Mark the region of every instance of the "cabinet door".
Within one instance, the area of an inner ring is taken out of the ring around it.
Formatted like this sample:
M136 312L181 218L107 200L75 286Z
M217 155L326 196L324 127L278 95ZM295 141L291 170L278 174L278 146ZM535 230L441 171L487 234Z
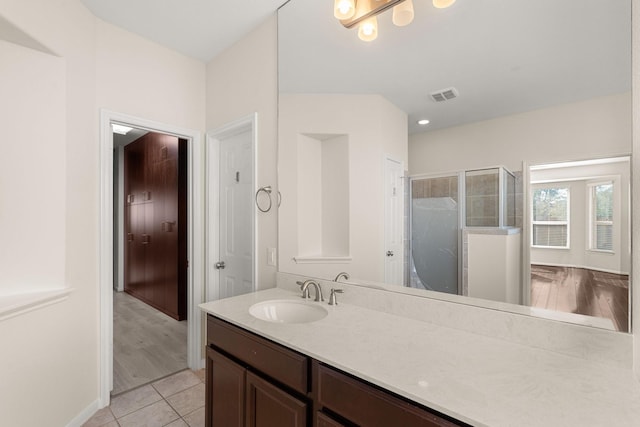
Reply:
M251 372L247 372L246 415L246 427L303 427L307 425L307 405L279 388L255 375Z
M317 413L316 411L315 423L315 427L346 427L345 425L331 418L327 415L323 413L318 411Z
M206 372L206 400L205 423L206 427L244 427L244 410L246 375L246 369L214 350L207 348Z

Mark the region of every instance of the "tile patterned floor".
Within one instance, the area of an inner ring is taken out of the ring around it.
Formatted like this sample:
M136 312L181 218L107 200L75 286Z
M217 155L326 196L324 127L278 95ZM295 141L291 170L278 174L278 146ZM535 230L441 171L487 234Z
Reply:
M112 398L110 406L98 411L83 427L159 427L165 426L174 427L197 427L204 426L205 374L204 370L197 371L185 370L162 379L135 389Z

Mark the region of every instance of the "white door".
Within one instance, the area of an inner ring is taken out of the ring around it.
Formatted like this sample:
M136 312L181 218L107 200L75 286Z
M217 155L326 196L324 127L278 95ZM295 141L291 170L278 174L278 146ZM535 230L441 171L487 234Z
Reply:
M219 268L219 280L220 298L235 296L253 291L252 210L253 206L252 175L252 131L248 130L220 141L220 219Z
M206 248L206 300L210 301L251 292L255 290L256 267L255 262L255 229L256 211L254 203L255 173L255 130L257 115L253 114L208 133L206 159Z
M385 282L388 284L403 285L403 276L404 257L403 238L404 234L403 225L403 207L404 203L403 168L402 163L387 157L385 161L384 193L385 213L385 251L384 255L385 263Z

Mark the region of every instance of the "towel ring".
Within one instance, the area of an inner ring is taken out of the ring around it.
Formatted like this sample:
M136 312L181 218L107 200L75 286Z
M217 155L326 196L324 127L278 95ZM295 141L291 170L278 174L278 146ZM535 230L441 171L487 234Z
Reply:
M271 197L272 187L270 186L266 186L258 189L255 195L255 202L257 207L261 212L265 213L270 211L272 207L272 201ZM268 205L267 207L263 209L258 201L258 197L262 191L263 192L268 195Z

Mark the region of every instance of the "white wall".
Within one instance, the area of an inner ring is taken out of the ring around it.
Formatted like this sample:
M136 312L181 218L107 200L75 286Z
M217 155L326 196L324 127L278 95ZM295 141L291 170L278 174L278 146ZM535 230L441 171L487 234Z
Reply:
M65 108L65 62L62 58L0 40L0 115L2 122L3 153L0 157L0 230L2 241L0 248L0 297L28 291L48 290L65 287L65 206L66 200L65 147L66 143Z
M3 350L0 355L0 425L40 426L49 425L61 426L79 422L97 408L99 395L99 366L98 229L99 225L98 200L98 112L101 107L177 126L204 130L205 65L97 20L78 0L0 0L0 16L58 55L63 65L62 106L57 127L40 114L39 105L49 107L60 98L29 99L33 111L27 124L33 128L14 136L12 143L21 149L31 147L33 156L47 156L52 166L35 167L18 156L14 157L14 168L29 170L42 182L42 200L56 199L39 215L44 225L48 216L58 224L49 233L63 233L53 244L41 246L51 252L43 256L37 247L30 258L31 269L50 268L57 271L50 276L56 278L64 271L63 283L74 289L69 298L59 303L0 322ZM16 229L29 230L32 218L27 214L11 223ZM12 202L13 196L0 192L0 207ZM37 84L37 79L29 77L30 67L23 67L24 78L32 85ZM45 141L38 133L48 128L54 133ZM49 71L43 78L54 78L59 71ZM2 251L6 250L6 240L1 240ZM27 191L32 192L30 180Z
M257 187L270 186L274 189L273 196L277 190L277 22L274 15L234 45L206 65L206 130L210 131L239 118L257 112ZM275 287L276 266L267 266L267 248L277 248L277 208L266 213L258 212L257 249L258 264L257 281L258 289Z
M407 164L407 115L385 99L377 95L305 94L281 94L279 117L279 179L282 196L282 205L279 211L279 271L333 279L340 271L346 271L354 278L384 282L384 154ZM309 264L297 264L292 258L305 254L299 244L298 230L303 229L298 212L307 207L300 198L306 195L298 189L298 178L305 171L299 171L296 165L298 148L297 142L301 135L347 135L349 147L349 180L349 249L352 260L339 263L328 262Z
M97 19L96 34L96 71L97 103L98 107L178 127L199 130L204 130L205 114L205 64L200 61L190 58L107 23Z
M64 177L54 174L54 195L67 195L61 205L59 200L50 209L53 216L60 219L58 226L64 231L62 250L66 259L56 268L65 270L64 283L75 290L66 301L0 322L0 334L3 350L0 355L0 424L28 426L65 425L97 400L98 395L97 276L97 217L97 112L95 102L95 54L94 41L95 19L77 0L0 0L0 15L60 56L64 64L64 102L62 114L63 139L55 135L46 143L59 152L52 159L63 157L58 167ZM33 127L47 126L47 122L37 115L38 102L31 104L34 112L29 125ZM25 133L11 143L21 145L40 144ZM36 252L31 260L32 269L47 263L47 257ZM50 178L46 172L34 168L33 174L43 181ZM24 221L19 220L12 226L28 230L29 224L25 215ZM29 164L16 160L16 166L30 168ZM0 193L0 206L10 202ZM38 402L38 408L34 411L33 402Z
M523 160L533 164L616 156L630 153L632 148L631 123L631 95L627 93L593 99L577 103L563 105L435 131L411 135L409 139L410 162L409 167L410 174L446 172L500 165L512 171L521 171Z
M513 304L520 304L520 270L521 234L475 234L471 228L467 234L468 254L468 296Z

